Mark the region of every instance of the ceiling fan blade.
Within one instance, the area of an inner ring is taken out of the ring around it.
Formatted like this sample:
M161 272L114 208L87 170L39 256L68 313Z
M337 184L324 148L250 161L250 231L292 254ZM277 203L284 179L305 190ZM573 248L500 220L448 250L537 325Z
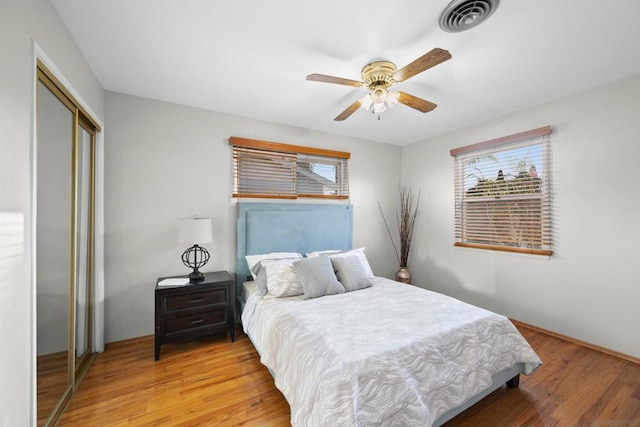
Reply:
M329 83L338 84L356 87L361 87L365 86L363 82L347 79L320 74L314 74L307 75L306 80L313 81Z
M349 117L356 111L360 108L362 104L360 100L358 99L348 107L333 120L338 121L342 121L348 118Z
M437 105L428 101L407 93L399 91L398 102L417 110L423 113L429 112L437 107Z
M434 48L429 52L402 68L394 73L393 78L396 82L402 82L424 71L449 59L453 56L446 50L438 48Z

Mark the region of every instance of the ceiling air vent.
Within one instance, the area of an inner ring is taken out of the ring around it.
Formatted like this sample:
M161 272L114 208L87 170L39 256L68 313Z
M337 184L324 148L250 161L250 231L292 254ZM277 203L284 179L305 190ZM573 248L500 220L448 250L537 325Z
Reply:
M440 17L439 23L443 31L450 32L461 32L476 26L490 17L497 8L499 4L499 0L454 0L445 8Z

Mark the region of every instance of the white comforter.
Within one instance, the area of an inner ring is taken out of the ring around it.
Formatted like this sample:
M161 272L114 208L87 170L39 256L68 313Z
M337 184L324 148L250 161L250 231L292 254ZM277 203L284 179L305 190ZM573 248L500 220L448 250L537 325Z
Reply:
M297 297L271 299L253 295L248 300L242 315L243 326L261 356L261 362L271 370L277 386L290 404L292 426L428 426L448 410L458 406L490 385L492 375L517 363L524 363L526 375L532 372L542 363L537 355L507 318L443 295L377 277L372 288L308 300Z

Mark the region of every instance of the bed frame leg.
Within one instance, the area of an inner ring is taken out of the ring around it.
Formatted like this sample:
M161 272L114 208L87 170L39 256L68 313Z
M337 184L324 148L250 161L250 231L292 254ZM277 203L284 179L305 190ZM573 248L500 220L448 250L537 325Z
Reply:
M519 374L514 377L506 382L506 386L511 389L517 388L519 385L520 376Z

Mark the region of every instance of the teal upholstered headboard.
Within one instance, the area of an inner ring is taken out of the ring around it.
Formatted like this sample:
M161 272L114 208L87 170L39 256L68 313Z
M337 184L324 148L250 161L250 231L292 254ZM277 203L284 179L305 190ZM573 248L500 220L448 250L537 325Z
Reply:
M250 273L244 256L274 252L298 252L304 254L308 252L331 249L352 249L353 206L340 204L259 203L239 203L237 224L236 279L238 293L242 284Z

